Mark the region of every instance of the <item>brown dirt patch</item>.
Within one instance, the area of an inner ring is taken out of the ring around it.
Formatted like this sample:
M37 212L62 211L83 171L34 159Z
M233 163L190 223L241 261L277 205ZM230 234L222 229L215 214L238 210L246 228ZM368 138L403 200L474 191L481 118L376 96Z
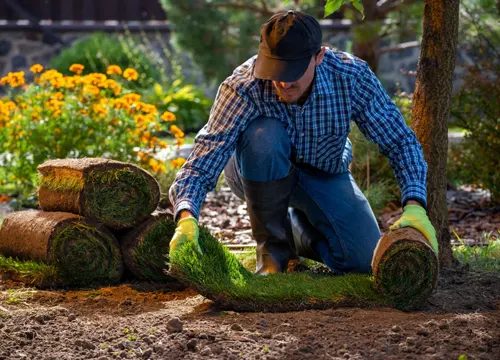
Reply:
M8 289L14 289L18 284L11 282L0 282L0 359L246 359L457 359L460 354L467 354L469 359L498 359L500 355L500 275L455 270L443 272L438 284L438 290L423 308L414 312L403 312L389 308L350 308L280 313L239 313L219 310L209 301L189 289L181 291L144 283L129 284L113 287L72 291L38 291L32 297L15 304L7 303L5 295ZM171 322L174 317L180 317L180 322Z

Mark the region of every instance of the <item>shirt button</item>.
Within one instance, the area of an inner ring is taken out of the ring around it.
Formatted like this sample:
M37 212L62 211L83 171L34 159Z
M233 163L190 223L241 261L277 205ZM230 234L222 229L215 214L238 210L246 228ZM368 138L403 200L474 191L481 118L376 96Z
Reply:
M305 133L303 132L299 135L302 137L306 136L305 135Z
M302 154L301 156L300 154L298 157L299 160L302 160L303 158Z

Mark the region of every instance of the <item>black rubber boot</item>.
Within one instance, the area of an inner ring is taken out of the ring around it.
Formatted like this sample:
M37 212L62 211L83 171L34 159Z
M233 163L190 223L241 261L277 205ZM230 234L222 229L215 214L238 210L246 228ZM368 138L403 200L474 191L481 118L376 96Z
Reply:
M287 214L290 196L294 185L293 170L287 177L269 182L259 182L241 178L251 224L253 236L257 243L256 255L257 255L256 273L263 275L271 273L285 272L287 269L288 262L293 253L287 236L289 226Z
M302 211L292 208L288 209L288 219L290 221L294 244L294 250L296 255L310 259L315 261L322 262L321 256L314 251L312 246L314 242L318 241L324 237L317 229L312 226L307 217Z

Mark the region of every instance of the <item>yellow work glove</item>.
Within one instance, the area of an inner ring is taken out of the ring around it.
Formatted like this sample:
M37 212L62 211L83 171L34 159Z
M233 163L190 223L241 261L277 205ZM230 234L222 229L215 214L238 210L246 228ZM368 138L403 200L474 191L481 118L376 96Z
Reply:
M438 244L436 236L436 232L433 226L428 217L424 208L418 205L406 205L403 209L403 213L400 219L390 226L390 230L394 230L405 227L411 227L416 229L422 233L427 239L436 253L438 253Z
M176 229L172 239L169 245L170 253L184 243L191 241L195 243L200 253L202 252L198 242L199 234L198 222L195 218L191 217L187 217L182 219L178 221Z

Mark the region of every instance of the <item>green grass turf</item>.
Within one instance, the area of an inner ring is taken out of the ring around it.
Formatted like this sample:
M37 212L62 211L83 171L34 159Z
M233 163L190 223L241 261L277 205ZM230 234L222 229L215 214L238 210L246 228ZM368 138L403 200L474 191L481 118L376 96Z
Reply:
M18 279L22 279L25 283L40 286L56 286L60 281L58 275L57 269L55 266L46 264L41 262L29 261L25 261L10 257L6 257L0 254L0 271L13 275Z
M168 281L172 280L171 276L166 275L164 271L166 259L166 254L168 254L170 240L175 230L175 223L170 220L159 220L149 232L145 236L143 241L137 244L135 251L135 267L146 279L157 282Z
M102 222L109 226L115 227L120 227L133 224L136 220L149 214L154 210L157 204L153 204L154 196L151 188L145 176L128 169L112 170L91 172L86 180L85 192L86 206L90 213Z
M60 277L64 284L72 286L87 286L93 284L111 284L119 282L123 270L121 254L117 246L113 244L113 239L107 234L100 231L96 228L80 223L75 223L67 226L57 233L53 239L51 251L51 257Z
M200 293L214 301L224 308L230 308L240 311L288 311L339 306L358 306L385 305L389 303L387 299L377 294L373 286L373 276L357 274L340 276L326 276L303 273L288 273L263 276L255 275L249 271L221 244L206 230L206 229L200 228L200 245L204 254L198 253L193 243L184 243L169 256L171 274L197 289Z

